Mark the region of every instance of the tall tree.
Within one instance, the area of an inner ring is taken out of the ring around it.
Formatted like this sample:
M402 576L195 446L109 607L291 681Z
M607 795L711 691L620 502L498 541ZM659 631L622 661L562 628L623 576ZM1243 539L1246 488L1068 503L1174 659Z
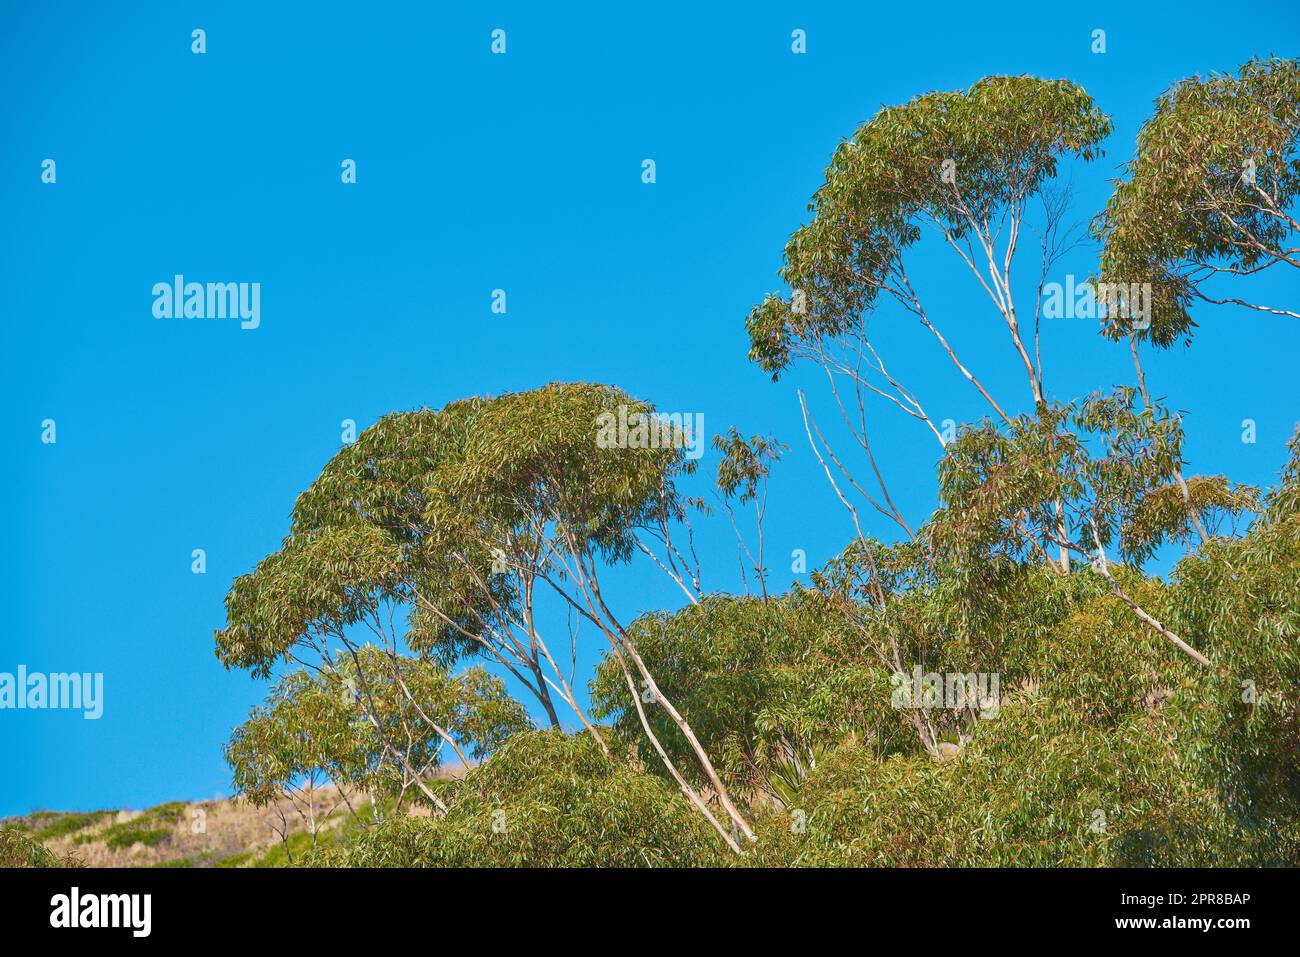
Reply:
M883 302L893 301L919 320L951 364L978 392L1002 422L1011 423L1012 408L1004 396L1000 401L955 350L913 284L907 265L911 249L928 230L955 254L991 307L991 316L1003 327L1015 362L1022 367L1035 408L1046 400L1039 342L1042 292L1048 271L1068 245L1069 231L1061 228L1065 205L1045 186L1055 177L1061 158L1096 159L1112 124L1080 86L1061 80L998 76L982 79L965 92L927 93L902 106L882 109L834 152L824 185L813 196L811 221L795 233L787 245L781 275L792 291L788 298L772 294L749 314L750 357L776 378L796 359L810 358L825 371L844 422L869 459L880 492L869 494L825 443L804 402L805 422L852 489L846 494L825 467L846 507L854 490L911 536L914 531L893 503L870 445L864 401L873 392L925 425L942 446L945 438L914 392L891 373L873 343L868 319ZM1029 208L1037 200L1043 201L1045 221L1038 291L1032 312L1022 309L1016 299L1013 270ZM1068 569L1069 553L1061 550L1058 560ZM841 389L851 390L852 403L846 404Z
M838 148L811 206L812 218L787 244L782 277L793 290L788 298L772 294L748 316L752 359L777 378L794 360L810 359L824 371L844 423L864 452L879 491L870 492L825 438L801 392L799 397L810 443L839 499L851 513L859 545L844 556L865 571L866 587L856 592L871 612L865 628L890 637L881 660L899 654L900 623L890 620L891 581L935 583L947 577L971 603L990 580L977 570L996 554L1014 562L1034 555L1063 575L1082 556L1141 621L1205 664L1210 661L1126 594L1110 567L1106 551L1117 541L1126 557L1140 560L1168 537L1183 538L1190 526L1206 541L1206 521L1214 512L1237 512L1254 502L1250 490L1235 489L1222 477L1183 479L1181 424L1153 403L1136 361L1139 388L1091 398L1081 406L1055 401L1046 386L1039 342L1048 273L1072 245L1073 231L1065 225L1069 192L1050 188L1062 159L1095 160L1112 125L1077 84L1025 77L989 77L964 92L926 94L901 107L883 109ZM1012 362L1024 370L1033 412L1018 415L1013 398L996 394L957 353L927 309L908 272L909 253L928 230L956 255L1006 331ZM986 402L993 416L950 445L913 391L891 373L871 338L871 316L890 301L916 317L950 362ZM907 521L893 501L870 443L865 398L872 392L921 422L946 448L940 471L940 512L919 529ZM1037 198L1042 204L1039 272L1032 311L1019 308L1013 273L1029 206ZM917 548L911 555L927 567L904 569L866 533L856 503L862 500L894 522ZM1133 317L1134 303L1099 286L1102 311L1112 330L1119 316ZM935 735L920 722L917 730L929 747Z
M1099 288L1121 289L1145 286L1148 306L1144 322L1110 321L1103 323L1103 334L1117 341L1127 339L1139 390L1148 409L1152 405L1140 356L1140 343L1164 349L1179 341L1190 342L1195 323L1191 315L1192 304L1235 305L1266 314L1300 317L1300 313L1217 292L1220 282L1240 280L1279 266L1300 267L1300 248L1295 245L1298 226L1293 211L1300 179L1300 60L1275 58L1250 60L1235 76L1214 74L1176 83L1157 100L1154 114L1140 129L1135 157L1127 163L1106 207L1093 223L1092 234L1102 245ZM1200 507L1180 469L1171 476L1203 544L1210 537L1199 516Z
M725 435L716 435L713 440L714 448L722 453L717 469L716 484L722 504L737 538L743 584L748 588L744 559L748 558L764 601L768 599L764 530L768 496L768 481L772 467L789 448L771 436L755 435L746 440L733 425ZM750 549L736 519L731 503L734 498L742 505L753 501L757 539L756 552Z
M1154 114L1140 129L1135 157L1127 163L1103 214L1094 222L1093 233L1103 245L1100 270L1102 282L1152 284L1151 324L1135 330L1113 322L1107 332L1116 339L1132 334L1161 348L1190 338L1195 325L1190 312L1194 303L1234 305L1269 314L1300 318L1295 304L1270 305L1217 292L1216 280L1238 280L1278 267L1300 267L1295 206L1300 180L1300 60L1275 58L1250 60L1234 75L1195 77L1176 83L1156 101Z
M282 808L286 802L310 833L314 848L322 824L342 807L361 821L352 799L363 792L369 796L375 820L382 820L385 802L400 810L408 794L452 755L467 767L511 735L530 726L526 713L498 679L475 667L453 677L430 660L390 655L376 646L363 646L331 672L323 668L294 671L277 682L265 706L255 707L246 722L234 731L224 751L237 791L255 806ZM291 860L288 816L281 811L278 831ZM428 802L441 813L448 811L442 799L429 790Z
M281 550L235 583L227 600L229 625L216 636L222 661L266 674L274 662L303 651L330 665L333 646L355 654L354 627L365 627L392 653L400 643L447 666L471 653L502 670L536 697L554 726L560 726L555 697L567 704L603 750L605 743L578 703L572 684L580 628L593 628L620 662L636 708L661 707L688 741L725 814L745 836L753 835L684 718L660 691L602 586L602 570L647 553L684 588L698 590L698 563L678 543L690 503L677 492L675 480L695 467L684 451L693 441L679 425L614 388L587 384L554 384L531 392L455 402L445 408L387 415L334 458L294 506L292 531ZM734 849L735 841L662 749L656 749L683 791ZM538 603L549 598L567 627L568 655L544 631ZM394 634L394 611L406 614L406 632ZM656 742L650 722L643 729Z

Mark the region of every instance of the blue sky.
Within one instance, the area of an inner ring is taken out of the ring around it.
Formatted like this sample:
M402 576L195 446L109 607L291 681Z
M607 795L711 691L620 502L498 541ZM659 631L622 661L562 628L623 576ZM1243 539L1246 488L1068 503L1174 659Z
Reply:
M805 385L823 419L834 411L815 378L798 373L776 385L747 361L743 317L777 282L781 254L836 144L881 107L929 90L962 88L988 73L1023 73L1079 81L1116 122L1103 160L1069 170L1079 220L1098 211L1153 99L1172 82L1197 72L1232 69L1254 54L1296 55L1298 9L1281 4L1264 18L1226 13L1221 3L1088 4L1075 13L1036 3L984 9L919 5L748 3L727 11L665 2L624 8L515 4L359 4L171 3L158 6L4 2L0 18L0 215L4 346L0 353L0 492L10 508L0 579L8 584L8 619L0 633L0 670L104 672L105 716L93 722L72 711L0 711L0 812L140 806L229 792L221 744L266 688L214 660L212 636L229 583L280 543L294 499L339 447L342 419L368 426L384 413L571 379L612 382L668 411L704 412L707 431L771 432L793 447L773 478L767 540L779 584L795 547L817 566L845 543L851 531L804 440L794 388ZM1296 419L1295 324L1248 314L1201 310L1195 345L1147 359L1150 388L1185 413L1191 468L1268 484ZM993 389L1025 405L1027 388L982 293L939 251L920 253L921 296ZM939 417L967 421L985 410L912 320L888 310L876 319L893 364ZM1061 399L1131 379L1127 356L1083 321L1061 321L1045 334L1047 389ZM261 327L153 319L151 287L180 273L193 280L261 282ZM911 517L933 506L936 444L882 405L872 422L896 499ZM734 538L720 519L700 529L708 588L738 590ZM617 578L615 596L628 611L679 604L671 586L640 569ZM1259 281L1260 298L1296 303L1297 281L1278 275ZM1087 276L1094 253L1084 246L1053 274ZM507 54L490 54L492 29L507 30ZM56 419L58 444L41 444L41 420ZM1241 419L1257 420L1258 443L1241 443ZM494 288L507 290L507 315L489 311ZM344 158L357 161L357 184L339 182ZM193 548L206 549L207 574L191 574ZM191 53L192 29L206 29L207 53ZM807 54L790 52L793 29L807 31ZM43 159L57 161L57 183L40 182ZM1107 53L1090 52L1094 28L1106 30ZM644 158L656 160L657 183L640 182Z

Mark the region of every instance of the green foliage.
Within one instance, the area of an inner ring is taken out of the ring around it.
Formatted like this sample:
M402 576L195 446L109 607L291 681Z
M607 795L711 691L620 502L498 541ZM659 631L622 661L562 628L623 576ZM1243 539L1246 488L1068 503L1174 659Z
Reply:
M48 841L68 836L92 827L111 812L101 810L89 812L47 815L35 835L40 841Z
M1075 591L1074 611L1032 643L1011 642L1014 653L1003 658L1003 687L1027 688L1012 694L995 720L979 722L956 762L936 764L923 755L877 759L848 747L836 759L858 777L834 778L821 761L799 798L808 820L803 836L789 831L789 815L767 821L758 861L810 864L921 863L971 866L1052 864L1293 865L1300 860L1297 710L1292 692L1300 678L1296 649L1300 631L1300 538L1294 506L1295 453L1281 485L1267 496L1264 513L1243 540L1218 539L1180 562L1168 587L1128 569L1120 574L1130 594L1182 633L1192 635L1225 670L1208 671L1173 653L1162 637L1138 624L1121 604L1103 592ZM1044 619L1044 603L1030 599L1012 606L1021 619ZM1105 813L1105 831L1094 831L1093 810ZM1059 575L1042 579L1067 588Z
M756 598L713 595L674 614L655 612L639 618L629 630L662 692L674 702L710 755L715 755L725 784L747 790L771 790L769 776L785 763L804 760L809 750L837 744L851 734L862 743L885 753L900 746L898 715L889 708L888 676L864 656L856 639L834 608L816 593L797 591L765 602ZM601 720L612 719L615 736L624 746L636 748L639 759L658 773L659 763L644 736L617 663L608 655L599 665L592 686L593 714ZM679 767L688 763L689 744L660 706L644 705L656 735Z
M155 846L169 840L173 834L175 825L179 822L187 806L184 802L169 802L146 810L136 817L127 821L112 824L97 835L82 835L76 840L80 843L102 839L109 848L116 850L124 850L136 845Z
M750 865L853 866L1232 866L1300 863L1300 739L1293 690L1300 681L1300 517L1295 511L1298 439L1280 485L1264 498L1264 511L1243 540L1217 539L1180 563L1168 585L1118 566L1115 574L1129 595L1196 641L1224 670L1206 670L1175 651L1087 571L1067 576L1003 557L975 561L970 582L951 571L931 578L916 546L857 545L815 576L821 595L793 593L770 602L710 596L700 608L644 617L635 624L639 645L711 751L737 756L724 766L759 816L759 840L741 861ZM921 662L925 671L997 671L1003 694L997 716L971 722L943 710L930 714L940 740L953 742L955 757L936 762L889 700L889 654L897 647L900 660ZM872 548L874 577L891 594L886 611L872 607L864 554ZM799 729L799 749L762 747L769 727ZM616 703L614 675L607 662L598 672L592 698ZM629 737L636 731L625 709L611 708L616 732ZM825 695L849 674L856 676L851 695ZM656 718L664 741L681 750L668 725ZM823 633L807 626L821 613L829 626ZM764 715L780 715L784 723L764 725ZM826 710L798 710L816 701Z
M965 92L926 93L899 107L885 107L834 152L825 182L812 199L813 220L795 233L787 245L781 277L799 296L788 301L771 294L746 320L751 343L750 358L776 378L798 357L854 329L862 314L874 308L881 294L907 296L898 284L902 253L921 238L923 224L934 224L958 242L978 223L996 222L1004 209L1019 209L1056 175L1059 159L1072 156L1088 162L1101 154L1100 143L1111 132L1111 123L1081 87L1064 80L1048 81L1030 77L995 76L982 79Z
M265 707L255 707L248 720L232 734L225 756L234 773L234 787L256 806L265 806L285 796L302 780L319 772L333 782L388 797L405 791L410 784L403 767L394 761L387 742L402 740L412 766L432 772L448 755L443 731L471 755L482 756L511 734L529 726L527 715L499 681L477 667L453 677L430 661L385 653L368 645L338 665L337 674L292 673L276 684ZM359 706L363 698L367 706L364 717Z
M1300 856L1300 709L1295 692L1300 685L1300 510L1296 509L1300 480L1300 438L1298 434L1290 443L1291 454L1279 484L1265 498L1264 511L1243 539L1215 539L1208 547L1178 563L1167 616L1172 626L1199 636L1227 674L1204 705L1190 716L1199 744L1197 754L1221 800L1252 841L1294 863Z
M46 848L43 843L25 829L15 825L10 824L0 827L0 868L62 868L84 866L72 855L61 858Z
M788 448L771 437L756 435L746 440L733 425L725 435L716 435L713 440L714 448L722 453L717 470L716 483L724 498L728 499L737 494L741 504L754 500L758 495L758 487L770 474L771 467Z
M399 551L379 529L354 523L343 527L321 529L287 538L282 550L262 561L253 574L237 578L226 600L229 626L218 634L218 654L225 665L246 668L259 677L268 677L275 661L288 656L290 648L310 632L328 633L355 624L378 610L381 599L393 592L399 573Z
M320 847L322 851L333 843L327 835L313 835L307 830L299 830L289 834L285 840L274 843L260 856L249 856L237 865L227 864L223 866L246 866L257 868L287 867L306 860L310 855L314 848Z
M775 798L786 808L798 807L801 789L808 776L820 763L824 763L830 752L827 748L814 745L809 747L802 753L793 750L788 756L777 758L767 779L768 787Z
M1289 214L1300 186L1300 59L1256 59L1245 64L1235 76L1217 74L1191 78L1174 85L1156 101L1154 115L1139 131L1136 156L1125 166L1126 179L1118 183L1104 212L1094 224L1094 235L1102 242L1101 279L1106 282L1153 284L1151 327L1137 331L1138 337L1163 347L1189 340L1195 324L1189 313L1202 281L1220 271L1241 276L1286 260L1286 240L1294 231L1294 220ZM1104 331L1115 339L1131 331L1112 323Z
M373 866L1161 866L1300 865L1300 435L1276 487L1265 494L1221 476L1183 476L1183 422L1139 389L1120 386L1070 403L1052 400L1024 343L1010 293L1011 261L1026 201L1042 193L1064 159L1095 160L1112 124L1075 83L990 76L963 92L928 94L880 112L835 151L807 223L788 242L782 274L792 296L770 296L748 316L751 358L775 378L804 356L868 391L877 373L901 408L932 425L866 339L865 319L885 292L918 317L999 414L945 442L933 515L893 543L857 535L803 587L770 596L761 564L767 475L786 447L733 429L714 438L723 504L756 502L762 599L710 594L675 612L647 612L624 630L593 583L598 564L623 562L696 506L676 486L694 467L674 441L638 448L599 440L609 422L652 411L613 387L577 383L387 416L335 456L298 500L284 546L232 586L216 647L221 661L266 676L283 660L314 650L323 669L288 674L232 738L227 751L238 789L265 805L319 774L378 796L386 812L316 834L295 831L283 846L218 864ZM1249 272L1282 260L1299 173L1300 69L1291 59L1247 63L1238 76L1187 80L1163 96L1095 233L1103 242L1101 280L1155 284L1154 320L1146 330L1107 324L1105 334L1166 346L1191 334L1189 305L1215 270ZM1033 385L1033 410L1010 416L964 367L923 311L902 262L928 225L958 249L982 245L996 291L990 291ZM592 711L610 748L560 732L544 678L534 592L548 588L652 675L659 694L630 700L623 661L606 654L590 683ZM735 859L668 773L643 729L637 703L668 758L715 809L723 787L757 824L757 840ZM995 678L988 701L918 706L904 686L924 674ZM499 679L475 668L453 677L453 666L472 654L506 668L544 703L556 728L534 731ZM440 759L445 733L484 761L461 781L425 781ZM1170 542L1190 549L1164 581L1142 567ZM382 630L383 611L404 613L406 657ZM385 647L358 647L346 635L362 626L381 632ZM146 814L121 839L168 833ZM416 779L433 794L411 815L405 797ZM893 510L866 436L865 410L857 437ZM704 761L666 704L673 703L708 759ZM994 254L1003 221L1014 238ZM582 601L563 590L581 579Z
M1084 599L1036 645L1031 676L1002 675L1003 700L997 716L974 725L955 758L938 763L919 749L880 757L849 741L821 760L785 809L764 814L752 864L815 866L1212 866L1293 863L1300 859L1295 838L1294 704L1278 699L1272 729L1291 729L1290 741L1268 736L1259 717L1250 732L1258 765L1241 767L1239 743L1226 740L1214 726L1236 722L1229 699L1235 683L1171 653L1161 637L1137 623L1110 594ZM1181 582L1166 588L1126 571L1128 589L1161 613L1202 592ZM1272 795L1272 817L1265 822L1241 813L1240 801L1227 800L1230 788L1250 790L1258 814L1262 792ZM1206 751L1222 754L1229 762L1217 773ZM1271 776L1261 782L1255 775L1266 766ZM1293 592L1297 567L1287 571Z
M812 866L1072 866L1215 863L1219 849L1208 835L1215 813L1210 796L1187 781L1187 772L1158 717L1133 715L1106 729L1080 725L1046 696L1019 700L1005 707L995 721L985 722L955 760L938 763L923 755L877 761L860 749L844 748L820 765L802 789L798 808L764 816L757 848L749 863ZM1177 854L1168 852L1169 843L1178 843Z
M544 646L534 624L536 590L549 591L581 564L590 576L598 562L625 562L637 548L636 532L644 526L663 527L684 517L689 504L676 494L674 479L695 469L681 447L682 432L668 424L667 442L646 447L601 443L602 430L612 421L651 414L650 407L609 386L557 383L531 392L455 402L441 410L388 414L332 459L295 505L292 530L281 549L235 581L226 600L227 626L216 633L217 654L222 663L268 677L275 665L297 653L320 656L328 670L334 667L326 646L332 641L348 644L349 630L366 626L392 648L401 643L448 669L471 653L505 668L552 711L549 687L542 678ZM383 611L401 610L408 626L404 635L390 635Z
M1001 555L1024 560L1036 551L1043 556L1062 545L1086 558L1114 545L1123 561L1139 565L1167 540L1187 541L1192 517L1176 481L1180 476L1183 435L1180 420L1157 405L1135 408L1137 391L1120 386L1107 394L1092 394L1080 403L1044 403L1034 416L1018 415L1004 430L989 421L965 430L948 448L939 468L941 509L933 523L934 542L941 551L958 561ZM1211 522L1216 512L1239 513L1257 505L1254 489L1231 486L1226 479L1198 477L1188 483L1192 510Z
M395 817L363 833L344 857L327 858L328 862L359 866L465 866L590 867L697 866L718 864L721 846L712 830L672 786L625 763L607 758L585 732L573 737L551 730L514 734L494 755L450 790L451 812L444 818Z

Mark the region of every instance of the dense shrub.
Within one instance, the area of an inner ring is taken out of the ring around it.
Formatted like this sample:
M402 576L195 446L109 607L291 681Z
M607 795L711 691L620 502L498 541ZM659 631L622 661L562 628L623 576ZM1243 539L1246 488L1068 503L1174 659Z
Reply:
M785 763L807 760L807 756L852 735L881 754L908 746L897 716L889 707L889 676L871 662L835 610L817 594L798 590L766 601L757 598L713 595L676 613L653 613L639 618L630 630L661 691L679 707L707 751L715 756L729 784L752 792L770 790L770 776ZM599 667L592 685L595 716L611 722L618 741L634 748L648 770L666 776L660 761L646 739L620 670L608 655ZM648 705L645 710L658 738L680 767L688 764L688 743L662 709Z
M841 748L814 772L801 793L802 807L766 815L751 863L815 866L1079 866L1175 863L1189 865L1215 863L1219 852L1214 839L1223 829L1212 795L1196 785L1163 718L1153 715L1134 715L1105 730L1086 725L1046 698L1025 694L1008 703L996 720L982 724L975 738L952 760L937 762L921 756L878 761L859 749Z
M0 868L43 868L76 867L83 866L74 856L60 857L49 850L24 828L16 825L7 825L0 828Z
M718 864L721 846L711 828L670 785L619 760L606 757L587 734L571 736L552 730L514 734L492 757L461 781L444 787L451 810L444 818L397 817L365 832L344 857L325 858L325 862L362 866L596 866L603 867L692 866Z

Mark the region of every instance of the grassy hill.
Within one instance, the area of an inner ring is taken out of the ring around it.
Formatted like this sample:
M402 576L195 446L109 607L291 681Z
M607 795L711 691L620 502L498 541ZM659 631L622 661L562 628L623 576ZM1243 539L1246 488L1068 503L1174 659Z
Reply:
M41 811L0 820L0 827L17 827L59 858L72 857L90 867L264 867L289 866L311 847L312 837L306 820L288 799L258 809L240 798L193 802L175 801L142 810L99 810L84 812ZM315 790L317 809L317 842L326 845L372 822L374 814L366 794L348 794L355 817L332 786ZM461 768L446 768L438 776L460 777ZM408 813L423 814L421 808ZM334 812L321 818L332 807Z

